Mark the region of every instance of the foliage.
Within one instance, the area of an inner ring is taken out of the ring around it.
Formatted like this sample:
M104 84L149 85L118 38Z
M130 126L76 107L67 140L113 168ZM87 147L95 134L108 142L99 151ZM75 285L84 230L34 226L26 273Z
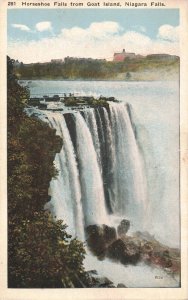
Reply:
M127 72L126 74L126 78L128 81L131 77L131 76L130 72Z
M7 68L7 76L8 136L8 281L9 287L20 288L68 287L72 284L77 285L78 281L74 279L78 277L84 279L85 273L84 274L83 262L85 251L82 243L75 239L70 240L71 236L66 233L66 226L60 221L55 221L49 212L44 211L44 205L49 200L48 189L51 178L57 174L53 165L53 161L56 153L60 151L62 145L62 141L48 125L37 119L28 117L23 111L29 95L28 90L19 85L13 71L13 61L8 57Z
M23 111L24 107L29 95L29 91L25 88L24 88L19 85L13 72L13 62L15 61L8 58L7 63L7 97L9 101L7 101L8 119L8 133L10 134L14 134L17 130L18 120L22 121L21 120L23 116Z
M12 239L9 248L9 287L33 287L37 288L38 287L42 288L63 287L62 284L63 279L68 277L70 281L74 281L75 273L83 275L84 271L82 262L84 258L83 244L75 239L69 242L69 237L65 230L66 227L60 221L54 222L50 214L46 212L35 212L32 220L26 219L22 219L12 226L11 234Z
M64 62L58 63L51 62L43 63L35 63L24 65L22 62L15 67L15 71L20 79L51 79L55 78L68 79L93 79L98 80L103 79L104 80L110 79L117 78L118 74L130 72L134 72L141 71L148 69L155 69L171 67L175 68L179 66L179 58L177 57L173 59L162 59L159 57L143 57L132 59L126 58L124 61L120 62L90 59L78 59L74 58L70 59L66 58Z

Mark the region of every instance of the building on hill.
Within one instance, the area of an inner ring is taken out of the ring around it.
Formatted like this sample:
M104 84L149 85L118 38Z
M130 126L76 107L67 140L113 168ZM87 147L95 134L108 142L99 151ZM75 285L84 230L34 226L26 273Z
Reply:
M179 59L179 57L175 55L163 54L150 54L146 56L148 59L155 59L163 61L175 61Z
M76 57L70 57L68 56L64 58L64 62L104 62L107 60L105 59L98 59L92 58Z
M51 63L58 63L56 64L60 63L63 63L63 60L61 59L51 59Z
M125 50L124 48L122 52L114 53L113 61L120 62L125 60L126 58L133 59L137 57L138 56L134 54L136 53L130 53L125 51Z

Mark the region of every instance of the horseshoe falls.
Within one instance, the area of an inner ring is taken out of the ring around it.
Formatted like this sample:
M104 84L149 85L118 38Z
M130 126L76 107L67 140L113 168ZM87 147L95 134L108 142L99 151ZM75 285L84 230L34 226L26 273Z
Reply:
M90 108L78 111L68 110L62 112L42 111L48 119L49 125L57 129L57 133L63 137L63 147L60 153L56 155L55 164L60 173L57 179L51 181L49 192L52 196L51 207L55 217L63 219L67 223L69 232L84 239L84 227L93 222L101 224L105 223L115 227L124 218L131 220L131 226L129 231L146 230L163 243L173 247L179 247L180 242L179 169L179 84L175 82L143 82L67 81L49 81L37 80L28 83L32 96L39 94L78 93L82 95L98 97L102 95L106 97L113 96L122 102L117 104L112 102L108 110L104 108L98 109Z
M134 224L138 224L140 228L144 228L143 216L147 206L146 182L143 162L136 139L130 116L130 110L126 104L122 103L110 103L109 109L104 108L89 108L79 111L72 111L67 113L61 112L46 112L46 116L51 127L56 129L56 133L62 137L63 141L63 146L60 153L56 154L55 165L58 171L58 175L56 179L52 179L49 190L51 197L50 206L54 214L58 219L62 219L68 226L68 232L74 236L84 240L84 230L88 225L97 224L107 224L112 226L116 226L116 220L120 220L126 218L130 219Z
M45 205L57 219L62 219L67 226L67 232L83 241L86 241L85 229L89 225L106 225L117 228L122 219L128 219L131 225L127 235L133 236L136 231L147 232L157 240L169 247L179 247L180 221L179 210L179 116L179 85L174 82L126 82L48 81L31 81L30 86L31 95L40 94L74 93L78 93L84 96L93 96L99 99L101 94L106 97L113 96L121 102L109 102L109 108L66 108L60 103L56 105L57 111L49 110L40 110L31 108L31 114L35 109L36 116L49 123L50 126L56 130L56 134L62 137L63 145L60 153L56 154L54 163L58 172L57 178L51 180L49 191L52 200ZM96 270L102 276L106 276L116 284L123 283L128 287L179 287L179 279L168 275L164 270L141 264L134 266L125 266L106 258L102 261L97 259L88 249L84 263L86 270ZM156 281L156 275L163 279Z

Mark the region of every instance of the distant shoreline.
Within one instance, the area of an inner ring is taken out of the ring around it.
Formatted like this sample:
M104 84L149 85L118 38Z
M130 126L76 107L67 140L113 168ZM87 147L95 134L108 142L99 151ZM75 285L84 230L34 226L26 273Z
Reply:
M75 60L66 61L61 63L47 63L43 64L39 63L33 64L25 64L17 62L13 68L18 79L23 80L53 80L76 81L121 81L125 82L140 81L164 81L179 80L179 57L170 60L159 57L150 58L146 57L147 58L133 59L127 59L122 62L92 61L88 60L80 61L75 59Z
M73 78L64 78L61 76L58 77L54 76L37 76L33 77L27 76L29 77L23 77L19 78L20 81L25 80L30 81L39 80L52 81L50 80L57 81L102 81L106 82L110 81L123 82L131 82L142 81L140 82L149 81L178 81L180 76L179 69L175 68L169 68L171 69L166 68L162 69L158 69L152 68L154 69L149 69L141 71L134 72L130 72L130 74L131 78L129 79L124 78L126 77L125 73L121 73L116 75L115 77L103 78Z
M57 79L50 79L42 78L36 79L38 78L32 79L28 78L30 79L19 79L19 83L21 83L23 81L54 81L71 82L123 82L127 83L144 82L165 82L163 81L170 82L175 82L179 80L175 79L164 80L160 79L162 80L131 80L130 81L124 80L117 80L113 79L111 80L95 79L97 80L93 79L89 80L89 79Z

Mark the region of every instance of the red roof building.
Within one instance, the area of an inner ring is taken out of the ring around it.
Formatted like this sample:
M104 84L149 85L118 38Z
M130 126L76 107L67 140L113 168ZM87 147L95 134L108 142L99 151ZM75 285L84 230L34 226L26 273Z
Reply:
M135 53L129 53L125 52L125 49L123 49L123 51L118 53L114 53L113 61L117 61L117 62L119 61L120 62L125 60L125 58L135 58L136 54L135 56Z

